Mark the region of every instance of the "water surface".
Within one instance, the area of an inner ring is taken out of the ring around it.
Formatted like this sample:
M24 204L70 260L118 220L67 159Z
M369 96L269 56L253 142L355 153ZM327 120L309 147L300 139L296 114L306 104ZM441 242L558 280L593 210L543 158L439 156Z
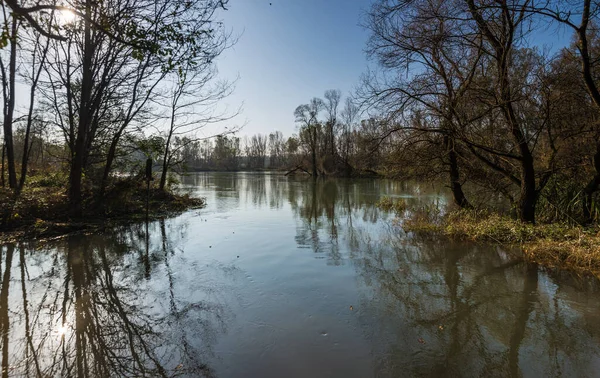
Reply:
M182 189L207 199L208 207L152 223L123 226L100 235L79 235L53 241L12 243L1 247L0 326L3 376L92 376L329 377L509 377L596 376L600 370L600 293L597 281L537 269L520 261L516 253L497 247L418 238L405 234L394 225L394 215L380 211L373 205L383 196L403 197L413 205L443 207L449 202L446 194L430 186L379 180L312 180L267 174L204 173L183 178Z

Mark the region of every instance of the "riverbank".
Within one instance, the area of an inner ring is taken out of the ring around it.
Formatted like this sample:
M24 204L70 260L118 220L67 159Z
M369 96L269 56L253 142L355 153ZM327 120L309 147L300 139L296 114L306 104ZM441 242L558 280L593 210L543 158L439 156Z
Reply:
M0 188L0 241L12 241L24 238L51 238L78 232L100 232L104 229L123 223L144 221L146 217L150 220L171 216L193 208L202 208L205 204L205 199L192 197L188 194L154 188L147 189L144 180L128 178L117 181L109 187L101 201L90 192L84 194L82 215L76 218L72 215L65 188L61 180L50 177L37 178L31 180L16 200L12 191L5 188ZM148 213L146 213L146 201L148 201Z
M404 201L393 201L384 198L378 205L382 209L395 211L398 217L395 223L405 231L419 236L440 235L454 239L514 246L520 248L526 261L548 268L569 270L581 274L592 274L600 279L600 229L597 225L586 227L558 223L546 224L525 224L506 216L480 210L458 210L444 214L432 208L408 209Z

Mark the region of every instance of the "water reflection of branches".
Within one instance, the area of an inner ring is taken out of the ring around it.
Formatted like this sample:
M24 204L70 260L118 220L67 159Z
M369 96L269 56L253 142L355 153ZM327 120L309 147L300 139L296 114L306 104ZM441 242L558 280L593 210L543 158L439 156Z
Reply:
M370 300L378 304L362 306L373 311L384 308L386 312L369 314L373 318L383 317L381 331L376 336L378 345L387 345L388 350L377 354L385 357L378 362L381 375L426 376L477 376L494 374L500 376L521 376L525 370L536 376L550 376L567 372L571 375L587 376L593 373L593 365L588 362L597 353L596 342L590 335L597 334L599 325L591 323L580 323L583 315L566 303L557 306L547 299L555 295L539 284L540 274L537 269L515 260L502 250L490 251L490 247L457 245L446 242L432 240L426 243L399 238L396 230L391 230L389 237L373 242L366 233L360 236L360 244L356 250L358 266L365 285L375 292ZM553 335L567 335L578 342L564 343ZM523 350L535 351L536 358L522 359ZM575 320L577 327L571 327Z
M310 180L305 187L302 188L301 194L293 193L290 197L290 202L294 210L302 221L302 225L297 227L296 242L301 246L305 246L310 248L317 253L327 252L329 262L335 265L341 264L342 258L338 243L338 219L336 215L336 207L338 199L337 185L332 182ZM321 232L327 235L327 239L322 241ZM302 202L293 202L298 200Z
M388 217L389 213L381 211L372 204L379 199L381 189L375 185L386 185L391 182L383 181L378 184L369 180L315 180L309 179L304 181L298 180L291 183L288 190L288 201L297 217L301 222L297 228L296 242L299 246L312 249L315 253L327 253L328 263L338 265L343 262L342 249L338 239L340 234L356 245L357 241L355 237L355 228L357 224L376 224L380 219Z
M150 243L150 254L157 257L160 252L162 265L152 257L152 278L137 273L146 270L136 251L145 251L137 226L119 230L119 235L76 237L41 248L10 244L2 248L2 286L0 290L0 323L2 339L2 376L71 376L84 377L107 376L211 376L212 372L206 362L217 333L224 330L224 307L213 301L177 297L173 289L174 280L169 261L175 252L164 222L151 226L160 230L161 243ZM161 300L163 296L161 271L165 270L170 304L163 309ZM17 249L19 265L15 267L14 254ZM136 245L131 251L126 247ZM29 258L34 252L36 258Z

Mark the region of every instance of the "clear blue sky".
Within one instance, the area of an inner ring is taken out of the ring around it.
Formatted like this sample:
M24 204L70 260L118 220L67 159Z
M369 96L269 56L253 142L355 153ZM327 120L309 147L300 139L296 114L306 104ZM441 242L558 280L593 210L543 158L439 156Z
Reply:
M238 43L222 55L218 61L220 76L224 78L235 78L239 73L239 77L234 94L225 101L232 109L244 102L243 114L229 123L242 123L247 119L247 124L239 135L249 135L280 130L286 137L296 132L293 113L295 108L316 96L322 97L326 89L340 89L344 98L356 85L368 65L364 50L368 34L359 24L364 13L371 3L367 0L230 0L229 9L222 16L225 26L233 30L234 34L240 35Z

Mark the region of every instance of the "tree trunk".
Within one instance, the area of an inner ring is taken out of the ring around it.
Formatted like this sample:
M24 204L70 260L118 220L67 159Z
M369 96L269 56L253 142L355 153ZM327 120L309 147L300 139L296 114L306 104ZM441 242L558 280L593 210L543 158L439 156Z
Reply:
M18 189L20 192L25 184L28 166L30 146L29 145L30 136L31 132L31 128L33 120L33 104L35 93L35 85L32 84L30 95L30 107L28 115L24 141L23 146L23 153L21 165L21 172Z
M524 222L531 223L535 223L535 209L538 197L538 194L536 188L535 173L533 165L533 160L532 156L526 157L524 155L522 163L521 186L520 196L518 201L519 207L519 219Z
M584 3L584 11L582 15L582 23L577 31L579 42L578 46L581 59L582 73L586 86L591 97L596 106L600 109L600 92L596 84L592 71L592 60L590 54L587 33L588 28L591 0L586 0ZM582 215L585 223L590 223L592 219L593 194L600 188L600 143L596 143L596 152L593 159L594 163L595 174L585 187L583 191Z
M328 147L329 151L328 152L331 156L335 156L335 142L334 129L335 121L329 121L328 124Z
M168 156L166 151L164 158L163 159L163 164L160 181L159 185L159 189L163 192L166 185L166 181L168 172Z
M596 152L594 156L594 167L596 172L594 176L588 183L585 187L583 191L584 196L582 205L583 209L583 218L585 223L590 223L593 217L592 213L593 201L593 196L595 192L597 192L600 186L600 143L597 143L596 148Z
M457 158L457 154L454 148L454 140L447 136L444 136L444 143L447 150L449 165L449 170L450 188L453 195L454 201L460 208L465 209L471 209L473 208L467 199L462 189L462 186L460 182L460 177Z
M536 182L534 162L534 158L529 147L526 137L522 131L519 122L512 104L513 99L508 76L508 62L503 62L499 67L501 70L500 86L501 91L502 109L506 120L509 126L516 145L518 146L521 158L521 164L520 175L521 183L520 194L518 202L519 210L519 218L522 222L531 223L535 223L535 209L538 197L538 193L536 189Z
M1 155L2 159L1 166L1 173L0 171L1 176L0 181L1 179L1 185L4 189L5 185L5 145L3 142L2 147L2 151Z
M86 141L91 118L89 109L92 89L93 73L92 71L93 49L91 38L91 26L90 19L92 16L92 0L86 0L86 12L84 38L84 52L82 68L82 79L78 127L69 177L69 199L72 215L81 216L81 203L83 167L85 156Z
M166 185L166 183L169 165L169 158L170 148L169 150L170 143L172 136L173 127L174 123L174 119L173 117L171 129L166 142L165 147L165 152L163 158L163 164L160 181L159 186L159 190L163 191Z
M34 69L30 91L30 101L27 120L24 143L23 146L23 153L21 167L21 173L19 183L19 193L24 186L26 179L29 160L30 156L30 152L33 146L33 140L31 144L29 142L31 134L31 129L33 121L33 115L35 103L35 95L43 67L45 63L49 45L49 39L41 54L37 72L35 72L35 64ZM33 60L35 61L35 54Z
M494 52L493 57L496 62L498 74L499 104L512 136L515 145L520 151L520 177L521 185L518 203L519 209L519 219L524 222L535 223L535 208L538 196L536 188L536 181L533 155L529 147L527 138L522 129L513 105L514 99L512 93L510 74L512 52L514 45L515 22L512 18L513 15L505 2L500 2L503 29L500 31L504 34L499 37L492 31L473 0L468 0L467 4L472 15L483 35L491 44Z
M17 24L17 20L13 18L11 28L10 51L8 79L8 93L4 95L6 102L4 112L4 123L3 123L5 143L8 172L9 187L12 189L17 189L17 182L14 151L13 134L13 121L15 102L15 80L16 74Z
M110 173L114 159L115 158L117 145L120 137L120 133L114 136L108 151L107 158L100 186L98 198L101 200L104 196Z
M508 74L508 62L504 60L500 60L498 66L500 73L500 86L503 114L509 126L516 145L518 146L521 157L521 166L520 173L521 183L520 196L518 201L519 211L519 218L522 222L531 223L535 223L535 211L538 195L536 188L536 182L534 162L534 158L529 147L526 137L522 131L512 103L513 99ZM504 49L500 56L504 56L507 53Z
M312 148L311 155L311 166L312 176L316 178L318 175L316 157L316 148Z

